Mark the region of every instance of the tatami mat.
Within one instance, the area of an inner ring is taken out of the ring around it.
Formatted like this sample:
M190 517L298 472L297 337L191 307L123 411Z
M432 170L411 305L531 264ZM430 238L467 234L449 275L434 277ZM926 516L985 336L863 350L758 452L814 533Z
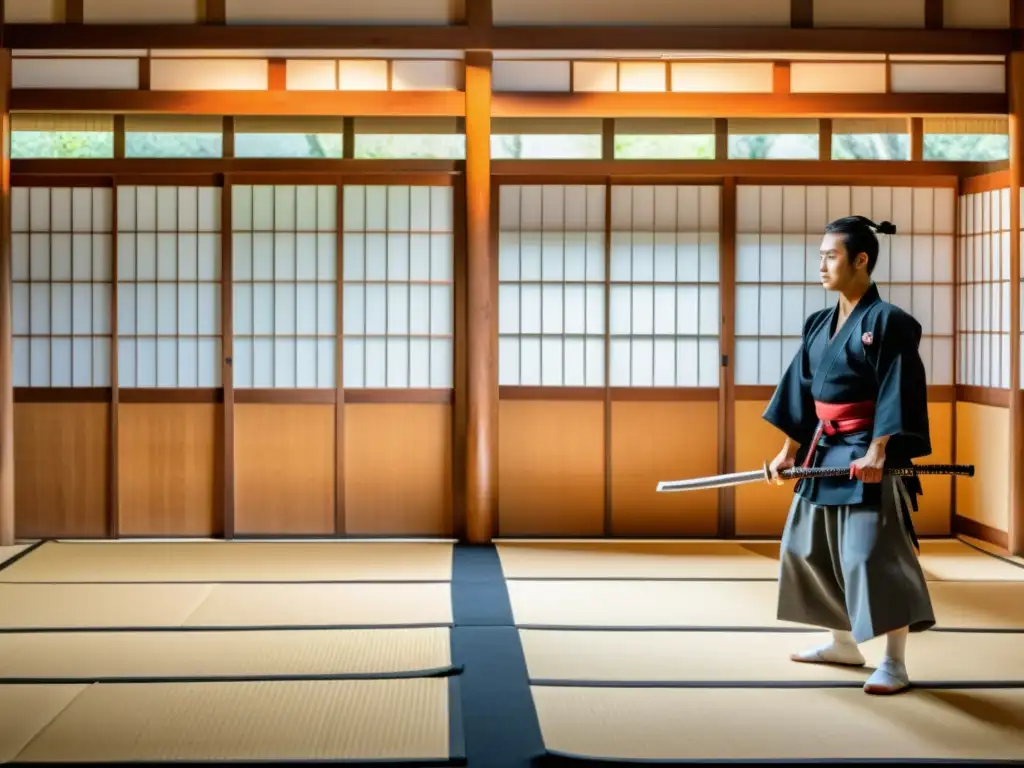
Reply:
M506 578L517 579L776 579L778 574L779 542L518 542L501 542L497 546ZM922 540L921 563L928 580L1024 581L1024 568L981 551L959 540Z
M921 542L920 562L927 579L934 581L1024 581L1024 566L1017 565L978 550L962 542L956 541L926 541Z
M722 627L798 628L804 626L777 620L777 584L772 582L706 581L666 582L648 581L511 581L508 586L515 621L518 626L582 627ZM931 582L929 586L939 628L977 628L1024 629L1024 582Z
M115 678L211 678L334 675L408 675L446 669L452 664L448 628L418 628L413 629L221 632L133 632L26 634L0 634L0 679L88 681Z
M778 562L751 551L739 543L717 542L614 542L500 542L497 547L505 577L511 579L576 578L599 579L630 578L667 579L673 578L732 579L778 578Z
M0 763L11 762L30 743L34 736L47 726L71 703L73 699L86 689L87 685L52 685L8 686L0 685Z
M250 759L255 760L380 760L445 759L451 757L449 730L449 679L404 680L131 684L101 684L87 687L22 749L18 743L29 726L22 728L19 735L0 747L1 752L16 752L17 761L89 761L206 760ZM0 713L18 713L32 697L39 698L35 686L0 686Z
M185 621L185 626L284 626L320 625L371 626L446 624L452 623L451 585L446 583L428 584L228 584L214 586L210 595Z
M547 750L581 756L639 760L818 759L1019 759L1024 753L1024 690L917 690L893 697L868 697L859 689L830 688L812 689L653 689L533 687L533 693Z
M442 581L451 579L453 546L444 542L223 542L48 542L1 572L0 582L86 582L177 581L186 582L279 581Z
M16 544L18 545L0 546L0 568L8 561L30 547L32 544Z
M884 655L886 640L882 636L860 645L868 666L857 668L792 662L789 654L828 642L829 634L801 634L773 632L599 632L543 630L519 630L530 680L623 683L786 682L817 682L861 684ZM914 684L945 683L987 683L1013 681L1024 684L1024 638L1019 634L928 632L912 635L908 641L908 656Z
M213 591L213 585L188 585L58 584L0 584L0 628L140 626L179 626Z
M358 626L448 624L452 623L451 589L448 583L404 584L144 584L7 584L0 584L0 628L95 627L191 627Z

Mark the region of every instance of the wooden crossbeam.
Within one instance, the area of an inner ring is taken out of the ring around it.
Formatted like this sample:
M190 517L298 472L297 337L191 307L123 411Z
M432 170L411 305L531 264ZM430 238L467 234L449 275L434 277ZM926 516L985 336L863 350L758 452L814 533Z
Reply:
M465 96L457 91L318 91L314 92L274 90L262 91L143 91L88 89L21 89L12 91L11 111L57 111L215 115L382 116L465 116Z
M486 14L474 15L473 23L447 26L263 25L7 24L4 29L4 45L13 49L332 49L535 50L609 50L692 51L760 51L974 55L1007 54L1020 47L1019 35L1013 30L969 29L847 29L650 26L623 26L610 29L598 26L488 26Z
M793 94L621 93L495 93L491 105L492 117L672 117L687 116L746 117L755 116L820 117L891 115L1007 115L1009 102L1006 94L891 93L887 94ZM14 89L11 98L11 111L72 111L127 114L144 113L211 115L342 115L350 117L369 116L465 116L465 93L454 91L351 92L251 91L145 91L66 89Z

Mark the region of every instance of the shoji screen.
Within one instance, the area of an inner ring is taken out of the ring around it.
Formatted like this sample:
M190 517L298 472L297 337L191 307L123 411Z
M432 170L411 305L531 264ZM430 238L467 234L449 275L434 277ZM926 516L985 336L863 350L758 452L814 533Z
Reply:
M1008 389L1010 380L1010 189L1004 188L968 194L960 196L960 222L958 331L959 335L957 384Z
M334 388L336 380L336 248L337 190L336 185L308 186L256 186L232 185L233 273L234 387L239 388Z
M827 222L849 215L863 215L877 222L888 219L898 228L895 236L880 236L880 256L873 276L882 297L912 314L923 326L920 350L930 386L953 385L953 343L955 196L953 188L874 187L838 185L822 186L740 186L737 191L737 223L735 383L740 387L760 387L740 391L736 405L736 464L755 467L778 453L782 436L760 419L769 396L800 344L803 323L811 312L832 305L838 298L823 291L818 276L820 245ZM790 495L768 487L743 487L736 492L738 534L778 535L784 521ZM949 482L926 483L925 506L916 523L920 531L941 532L948 530ZM935 399L929 403L934 461L948 461L951 454L951 407L948 401Z
M13 385L20 388L91 388L111 386L113 247L113 196L111 188L69 187L16 187L11 190L12 307L4 308L11 313L13 340ZM110 411L107 403L94 401L89 393L59 395L56 402L15 402L15 492L17 497L16 536L27 538L98 536L106 535L109 504Z
M112 190L108 188L34 188L13 188L11 205L13 306L13 379L15 387L109 387L111 375Z
M346 186L344 190L344 359L344 388L449 388L453 386L454 344L454 238L453 193L452 187L404 186Z
M1010 230L1011 191L1009 187L986 189L990 179L966 179L959 207L959 299L957 316L958 354L957 383L969 387L1004 390L1010 388L1010 292L1011 236L1020 236ZM958 460L975 464L979 475L970 483L957 479L957 515L998 531L1009 530L1010 475L1005 457L1011 449L1011 422L1009 408L967 393L957 404L956 456Z
M714 186L665 186L613 186L611 206L610 315L610 386L718 387L719 377L719 188Z
M602 387L605 383L605 194L604 186L503 185L500 192L499 245L499 384L514 386L579 386Z
M118 382L120 387L212 388L221 386L221 343L220 286L221 274L220 217L221 189L212 187L127 186L118 188Z
M821 287L818 275L820 245L826 223L848 215L863 215L877 222L888 219L897 226L896 236L880 236L880 256L873 276L882 297L912 314L922 325L921 353L931 386L953 384L953 334L954 194L952 188L740 186L737 194L736 385L775 385L798 347L804 320L813 312L832 305L837 300Z
M605 449L603 388L606 383L606 188L602 185L526 185L501 185L499 197L499 321L499 383L503 389L499 406L499 530L501 534L600 535L604 526ZM546 394L540 399L524 393L543 386ZM558 467L559 483L551 486L552 467Z

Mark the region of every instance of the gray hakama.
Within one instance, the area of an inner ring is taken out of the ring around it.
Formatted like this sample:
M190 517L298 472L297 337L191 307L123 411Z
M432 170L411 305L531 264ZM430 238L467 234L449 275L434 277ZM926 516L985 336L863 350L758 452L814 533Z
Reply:
M884 475L881 483L865 483L847 476L800 480L797 486L781 543L778 617L783 620L852 632L858 642L907 626L918 632L932 627L935 621L925 578L915 553L916 538L911 519L922 490L919 478ZM796 456L797 465L849 468L852 462L864 456L874 439L886 437L885 466L910 468L913 459L931 454L925 370L918 351L922 327L912 316L882 300L873 284L837 332L837 307L816 312L805 323L801 345L782 378L763 417L801 446ZM857 412L858 416L834 416Z
M881 485L881 505L818 506L795 494L781 542L778 616L780 620L851 632L856 642L860 643L887 632L909 626L911 632L925 631L935 625L935 619L926 581L902 515L902 480L885 476Z

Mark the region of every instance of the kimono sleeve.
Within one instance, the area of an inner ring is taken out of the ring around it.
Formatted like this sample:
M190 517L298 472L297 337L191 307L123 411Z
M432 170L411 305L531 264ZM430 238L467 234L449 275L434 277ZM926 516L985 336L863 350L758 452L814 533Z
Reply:
M873 434L873 438L890 436L890 444L897 443L902 454L909 458L925 456L931 453L927 397L927 384L925 368L919 353L921 326L912 316L899 310L880 314L876 327L880 342L875 363L878 390Z
M818 423L811 387L813 377L808 351L809 330L812 328L816 315L812 315L807 321L804 326L801 344L783 375L762 417L804 448L813 437Z

